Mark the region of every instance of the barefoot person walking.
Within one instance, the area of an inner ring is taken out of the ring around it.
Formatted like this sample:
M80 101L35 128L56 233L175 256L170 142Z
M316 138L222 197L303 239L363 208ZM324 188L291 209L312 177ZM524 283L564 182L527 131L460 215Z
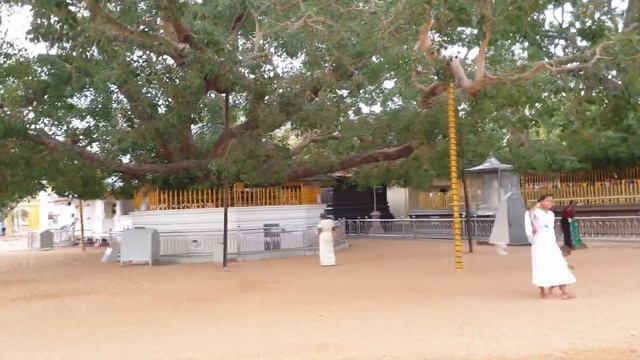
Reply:
M556 241L555 230L555 216L551 209L553 206L553 198L549 195L543 195L538 201L538 205L525 213L525 230L527 237L531 243L532 279L534 285L539 287L541 297L545 299L548 295L544 288L559 287L563 299L569 299L575 297L566 291L566 285L575 283L576 279L571 272L559 246Z
M321 219L317 226L318 230L319 238L319 254L320 262L321 266L331 266L336 265L336 262L334 248L334 232L336 228L334 222L330 219L328 219L326 213L321 213L320 217Z

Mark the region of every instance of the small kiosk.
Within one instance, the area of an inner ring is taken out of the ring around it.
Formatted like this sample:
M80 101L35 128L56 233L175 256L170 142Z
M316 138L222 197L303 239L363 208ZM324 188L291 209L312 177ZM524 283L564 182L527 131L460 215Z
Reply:
M520 192L519 177L512 165L503 164L493 156L489 156L481 165L464 170L467 178L472 185L468 189L469 193L477 193L480 200L469 204L471 215L477 217L495 217L494 227L492 231L492 238L499 237L510 245L524 245L528 244L524 229L524 220L525 206Z

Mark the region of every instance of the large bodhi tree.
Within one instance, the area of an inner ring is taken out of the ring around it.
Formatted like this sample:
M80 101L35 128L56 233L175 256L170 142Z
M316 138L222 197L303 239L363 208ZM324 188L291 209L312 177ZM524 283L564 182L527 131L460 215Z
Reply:
M621 1L421 0L354 1L344 0L226 0L198 1L4 0L3 10L26 5L32 13L29 41L47 45L46 53L31 54L8 40L0 42L0 197L7 198L33 193L45 183L57 190L91 197L101 192L144 185L187 186L237 180L251 184L278 183L341 170L360 169L377 181L419 184L445 168L446 121L443 100L448 82L454 81L461 104L462 129L467 151L478 159L488 152L527 149L530 131L543 129L550 140L558 123L568 127L574 119L567 107L586 98L594 97L593 107L601 113L610 105L608 94L617 93L627 107L622 111L632 122L638 120L639 0ZM578 138L593 125L569 126ZM558 120L543 123L540 117Z

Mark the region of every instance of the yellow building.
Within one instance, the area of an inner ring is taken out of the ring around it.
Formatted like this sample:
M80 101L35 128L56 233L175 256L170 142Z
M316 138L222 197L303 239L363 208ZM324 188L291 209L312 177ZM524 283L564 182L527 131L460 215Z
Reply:
M33 231L38 231L40 228L40 203L38 198L30 198L21 202L13 209L9 213L3 221L8 235L24 234Z

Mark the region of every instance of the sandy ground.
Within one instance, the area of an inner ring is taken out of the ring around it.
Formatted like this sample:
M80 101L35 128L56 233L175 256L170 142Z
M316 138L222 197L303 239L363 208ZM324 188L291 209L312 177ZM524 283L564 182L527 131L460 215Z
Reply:
M98 261L103 249L90 249L85 255L78 249L0 253L0 359L544 359L640 359L640 246L595 247L575 252L569 259L580 282L571 288L579 297L568 302L557 298L541 301L530 284L529 248L515 248L505 257L497 256L490 247L479 247L473 255L465 255L465 270L459 274L453 271L452 245L446 242L361 240L351 241L352 248L338 252L338 267L320 268L315 257L232 263L228 271L210 263L154 266L103 264Z
M26 237L18 236L0 236L0 254L4 252L13 251L26 250L28 249L28 245Z

